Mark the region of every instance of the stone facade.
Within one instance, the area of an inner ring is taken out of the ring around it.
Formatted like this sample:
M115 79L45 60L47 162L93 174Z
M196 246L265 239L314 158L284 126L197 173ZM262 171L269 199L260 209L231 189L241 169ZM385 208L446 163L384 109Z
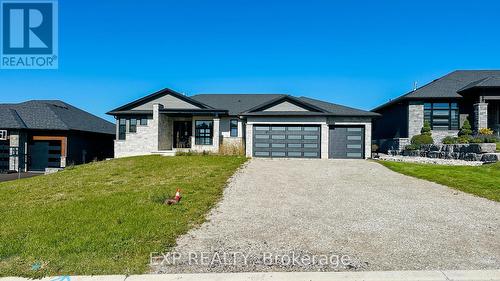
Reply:
M414 135L419 135L424 124L424 106L422 102L410 102L408 106L408 138L411 139Z
M478 130L484 128L488 128L488 104L486 103L476 103L478 104L474 104L474 109L475 121L474 126L475 124L475 129Z
M432 133L432 137L434 141L434 143L439 144L441 144L444 138L448 136L455 137L459 136L458 135L459 130L432 130L431 133Z

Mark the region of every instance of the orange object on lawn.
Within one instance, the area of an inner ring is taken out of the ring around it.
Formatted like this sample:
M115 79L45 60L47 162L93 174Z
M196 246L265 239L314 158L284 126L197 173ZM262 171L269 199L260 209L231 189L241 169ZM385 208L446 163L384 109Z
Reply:
M181 194L181 190L178 188L176 191L175 197L170 199L168 199L164 202L166 203L164 204L171 205L179 203L182 197Z

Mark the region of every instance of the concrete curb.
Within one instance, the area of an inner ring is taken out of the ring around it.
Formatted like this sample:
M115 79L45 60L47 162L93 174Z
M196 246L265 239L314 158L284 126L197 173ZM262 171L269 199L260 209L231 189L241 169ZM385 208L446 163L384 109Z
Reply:
M368 272L285 272L253 273L217 273L195 274L157 274L135 275L130 276L120 275L84 276L56 277L49 277L41 279L41 281L172 281L176 280L189 281L266 281L270 280L277 281L500 281L500 270L473 270L469 271L390 271ZM30 279L15 277L8 277L4 278L0 278L0 281L25 281Z

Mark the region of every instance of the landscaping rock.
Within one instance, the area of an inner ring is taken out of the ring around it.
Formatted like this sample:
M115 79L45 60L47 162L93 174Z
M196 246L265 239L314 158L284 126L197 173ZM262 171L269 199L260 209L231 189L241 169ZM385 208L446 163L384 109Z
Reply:
M481 146L480 147L481 152L479 153L495 153L496 151L496 143L482 143L477 145Z
M500 161L500 153L485 153L487 154L482 154L481 161L487 163L494 163Z

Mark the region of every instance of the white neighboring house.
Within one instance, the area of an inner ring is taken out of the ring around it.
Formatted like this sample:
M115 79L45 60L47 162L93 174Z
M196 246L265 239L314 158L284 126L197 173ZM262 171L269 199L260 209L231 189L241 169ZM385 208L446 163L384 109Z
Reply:
M249 157L323 158L343 158L362 159L371 157L371 131L372 119L380 114L304 97L297 97L281 94L202 94L189 97L169 89L164 89L110 111L106 114L113 115L116 119L115 157L121 157L150 154L175 155L176 151L200 151L218 152L221 145L241 146Z

